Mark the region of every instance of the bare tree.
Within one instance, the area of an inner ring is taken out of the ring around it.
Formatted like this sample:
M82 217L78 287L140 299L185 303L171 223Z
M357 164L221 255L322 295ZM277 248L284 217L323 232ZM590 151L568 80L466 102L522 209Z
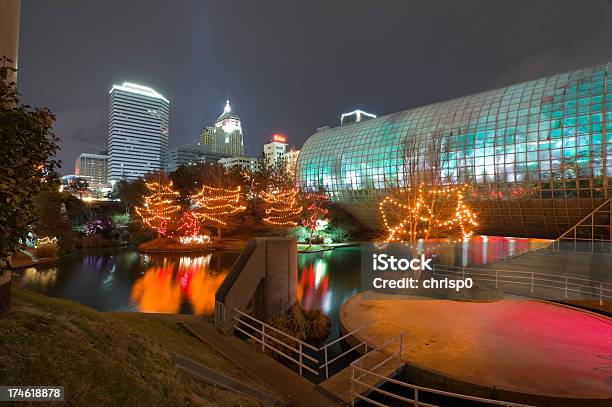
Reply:
M409 134L404 144L402 173L397 186L391 188L390 192L380 203L379 209L386 229L386 240L390 242L416 242L421 240L425 242L438 238L456 238L469 236L477 225L476 218L464 200L465 184L451 185L451 179L445 173L442 160L447 148L440 131L436 131L423 141Z

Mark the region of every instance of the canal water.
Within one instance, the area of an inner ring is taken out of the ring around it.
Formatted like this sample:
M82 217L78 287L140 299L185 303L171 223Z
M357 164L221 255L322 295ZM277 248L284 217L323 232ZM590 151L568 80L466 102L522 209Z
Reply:
M239 252L227 251L182 255L152 255L140 253L133 248L104 248L83 250L63 257L56 263L29 268L16 271L14 277L20 286L51 296L77 301L100 311L126 311L212 315L214 310L214 294L229 271ZM333 325L331 337L337 337L339 311L343 302L360 291L360 247L354 246L316 253L298 255L298 298L306 308L320 308L331 317ZM466 243L455 246L446 253L446 263L466 266L487 263L504 256L532 248L538 244L543 244L541 240L498 237L476 237Z

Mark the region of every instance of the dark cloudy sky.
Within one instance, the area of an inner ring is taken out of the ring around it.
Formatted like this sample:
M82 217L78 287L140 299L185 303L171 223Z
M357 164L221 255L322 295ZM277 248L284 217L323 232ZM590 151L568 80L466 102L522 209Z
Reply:
M298 148L320 125L338 125L340 113L360 108L380 115L541 76L612 60L612 0L566 1L378 0L238 1L84 0L62 1L22 0L19 66L19 86L25 103L49 107L57 115L56 134L61 138L63 173L72 173L75 157L81 152L96 152L107 147L108 91L114 83L129 81L151 86L171 100L170 146L197 142L200 129L220 115L228 92L235 112L242 118L247 153L257 154L272 132L284 132Z

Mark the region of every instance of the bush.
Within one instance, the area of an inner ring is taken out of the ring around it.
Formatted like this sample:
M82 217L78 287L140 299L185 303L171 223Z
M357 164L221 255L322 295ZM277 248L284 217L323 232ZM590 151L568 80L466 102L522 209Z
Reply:
M102 218L89 221L84 227L84 231L85 235L90 237L96 235L101 235L103 238L108 239L112 236L115 231L115 224L111 219L107 218Z
M127 214L114 214L116 215L112 215L112 221L113 221L115 225L122 226L127 226L130 220L130 216Z
M197 244L198 243L184 244L174 239L170 238L163 238L155 239L141 244L137 247L141 250L148 251L179 251L202 250L207 250L219 247L213 243Z
M270 325L303 341L323 341L329 334L331 326L331 320L319 309L306 310L299 302L296 302L282 315L270 321Z
M57 243L53 242L46 243L40 244L35 247L34 252L35 256L40 259L41 258L57 257L59 252L59 248Z
M122 242L112 239L107 239L100 235L94 235L92 236L85 236L82 240L81 244L82 248L108 247L113 246L117 246Z

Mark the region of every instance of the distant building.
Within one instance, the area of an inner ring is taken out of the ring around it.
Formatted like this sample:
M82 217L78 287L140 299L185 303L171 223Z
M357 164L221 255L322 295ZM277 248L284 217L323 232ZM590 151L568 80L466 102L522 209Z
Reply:
M276 165L285 159L284 158L287 151L288 144L286 142L286 136L279 134L273 134L271 141L263 146L263 152L269 166L270 165Z
M74 172L75 176L83 178L87 180L90 188L102 188L108 186L108 161L109 157L106 155L82 153L75 161L75 167Z
M377 117L376 115L359 110L355 110L355 111L347 113L343 113L341 116L341 125L365 121L366 120L373 119Z
M240 156L244 154L243 135L240 118L231 112L231 108L228 99L223 112L215 122L215 145L212 151L214 152L228 154L234 156Z
M4 55L12 61L12 67L17 69L19 41L19 34L21 7L21 0L2 0L0 3L0 56ZM16 73L8 79L11 80L16 80Z
M217 161L227 169L232 168L237 166L250 169L250 170L254 171L258 169L258 157L242 156L230 156L232 157L223 158Z
M202 131L200 135L200 140L199 145L208 149L208 151L214 152L216 148L215 136L216 132L216 128L213 126L206 126Z
M90 187L88 180L75 174L64 175L60 178L62 190L73 192L82 192L86 190Z
M223 154L211 152L209 149L200 145L184 145L169 151L166 169L169 173L175 170L182 165L191 165L207 163L217 163L222 158L228 157L228 154Z
M168 145L169 121L169 100L151 88L126 82L121 85L114 85L110 91L109 138L108 150L109 156L109 181L115 181L123 178L128 179L137 179L148 173L164 170Z

